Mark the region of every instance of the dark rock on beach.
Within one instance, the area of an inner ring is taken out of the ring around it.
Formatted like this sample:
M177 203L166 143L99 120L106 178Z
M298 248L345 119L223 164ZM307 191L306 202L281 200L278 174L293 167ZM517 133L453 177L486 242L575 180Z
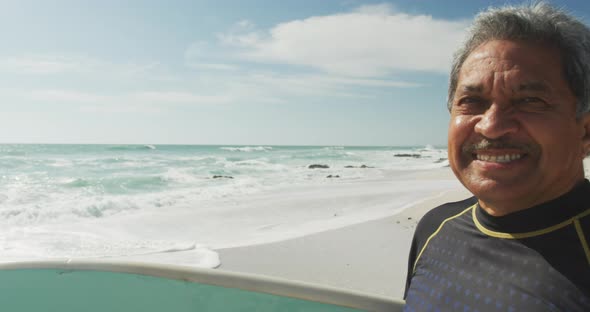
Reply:
M358 166L345 166L345 168L373 168L375 167L367 166L363 164L363 165L356 167Z
M338 175L329 175L325 178L340 178L340 176Z
M313 164L308 166L309 169L328 169L329 167L328 165L318 164Z
M436 161L434 162L436 163L441 163L447 160L447 158L440 158Z
M419 158L423 157L419 154L394 154L394 157L406 157L410 158L408 157L415 158Z
M214 174L213 179L225 178L230 179L234 179L232 178L234 177L230 176L215 175Z

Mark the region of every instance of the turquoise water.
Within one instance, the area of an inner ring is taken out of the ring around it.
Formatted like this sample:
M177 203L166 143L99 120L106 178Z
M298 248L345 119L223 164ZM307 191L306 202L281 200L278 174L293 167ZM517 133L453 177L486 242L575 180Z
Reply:
M434 163L445 156L445 151L441 149L418 147L359 147L229 146L125 145L0 145L0 187L4 190L0 197L0 215L6 220L17 218L24 222L38 218L52 217L43 213L59 203L68 203L73 213L95 218L130 207L115 207L117 203L107 204L106 198L116 199L122 196L135 196L160 194L163 200L169 194L185 190L201 190L200 194L191 193L194 199L201 200L255 192L279 186L313 183L314 178L322 179L326 172L346 178L364 178L376 172L351 170L342 175L345 166L371 166L379 169L394 168L425 168L440 166L446 163ZM329 165L332 170L314 171L308 170L307 166L315 163ZM422 159L394 158L395 153L408 153L424 155ZM52 209L51 215L57 218L60 212ZM213 179L215 175L223 178ZM157 201L151 204L158 205Z

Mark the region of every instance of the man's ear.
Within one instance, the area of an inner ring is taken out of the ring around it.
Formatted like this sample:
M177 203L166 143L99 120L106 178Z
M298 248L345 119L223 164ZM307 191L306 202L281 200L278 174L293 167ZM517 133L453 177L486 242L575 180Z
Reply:
M590 112L587 112L582 116L581 120L583 128L582 145L583 152L583 156L590 156Z

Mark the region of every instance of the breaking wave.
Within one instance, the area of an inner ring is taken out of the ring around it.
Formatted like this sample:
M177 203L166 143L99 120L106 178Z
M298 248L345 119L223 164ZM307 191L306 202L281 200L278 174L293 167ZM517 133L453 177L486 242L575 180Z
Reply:
M219 149L235 152L251 152L266 151L270 151L274 148L266 146L261 146L253 147L248 146L244 147L222 147Z

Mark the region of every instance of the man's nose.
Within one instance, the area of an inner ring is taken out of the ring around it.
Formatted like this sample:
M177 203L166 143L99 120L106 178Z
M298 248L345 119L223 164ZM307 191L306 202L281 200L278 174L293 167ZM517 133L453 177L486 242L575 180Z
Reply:
M481 115L481 119L475 124L475 131L485 137L492 139L500 138L508 134L518 132L518 123L514 117L514 112L511 108L494 103Z

